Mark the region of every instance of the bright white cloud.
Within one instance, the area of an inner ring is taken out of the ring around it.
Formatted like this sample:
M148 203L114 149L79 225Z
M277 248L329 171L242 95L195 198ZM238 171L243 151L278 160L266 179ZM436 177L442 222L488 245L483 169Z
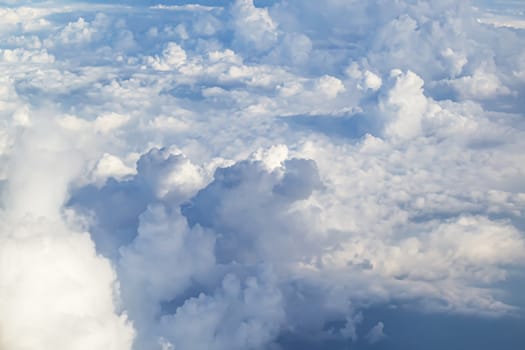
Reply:
M254 5L253 0L236 0L232 7L232 13L235 29L235 36L241 45L246 45L248 49L259 51L263 51L267 50L275 44L277 40L277 25L269 14L267 9L257 8Z
M295 0L262 2L238 0L231 3L140 6L50 2L0 5L0 310L0 349L27 350L43 348L138 350L151 349L290 349L296 339L325 348L329 344L364 346L396 338L386 318L367 320L369 308L402 306L432 314L467 314L476 317L496 317L523 312L515 301L516 289L509 287L525 265L525 171L523 110L525 39L519 25L500 25L466 2L443 1L310 1Z
M72 349L89 349L100 347L117 350L130 348L135 332L125 312L119 309L119 286L116 274L109 261L96 253L94 244L87 232L83 232L73 213L64 218L61 208L67 198L68 185L73 178L80 175L85 155L75 149L72 142L47 115L37 115L37 121L14 137L7 173L7 185L3 192L4 209L0 221L0 293L2 313L0 320L1 337L0 344L1 348L24 349L66 347Z
M45 219L31 219L27 218L7 223L3 217L0 245L0 277L2 315L0 322L2 333L0 345L13 350L66 347L70 349L86 350L101 347L114 350L130 349L134 336L134 331L125 314L120 315L116 314L115 298L118 297L118 286L115 274L107 260L96 255L95 248L88 234L70 231L61 223L50 222Z

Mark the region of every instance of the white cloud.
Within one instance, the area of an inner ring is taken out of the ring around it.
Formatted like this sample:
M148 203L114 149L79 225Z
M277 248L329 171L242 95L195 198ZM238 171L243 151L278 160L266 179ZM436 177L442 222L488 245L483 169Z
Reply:
M92 40L93 34L93 29L89 25L84 19L85 18L80 17L76 22L71 22L60 32L59 37L60 41L64 44L81 44L88 43Z
M49 54L46 49L38 50L27 50L18 48L12 50L10 49L0 50L1 60L2 62L14 64L27 63L40 64L53 63L55 60L54 56Z
M208 271L213 267L215 260L213 253L214 238L210 233L198 228L190 230L182 216L177 213L170 215L162 205L148 208L141 217L137 236L130 245L120 249L119 275L123 288L123 303L128 306L130 316L138 328L138 341L141 346L146 348L154 345L159 340L155 336L162 335L169 338L174 330L162 333L162 325L158 324L159 313L162 302L168 302L183 293L193 282L203 278Z
M121 179L127 176L132 175L136 173L135 169L129 167L119 158L110 154L105 153L102 157L97 163L96 167L94 171L94 175L98 181L105 180L110 177Z
M480 18L477 20L481 23L493 25L497 27L504 27L520 29L525 29L525 21L519 18L514 18L511 16L504 16L501 15L497 16L487 16L483 18Z
M8 31L18 27L19 28L21 27L23 31L36 31L50 26L50 22L43 18L52 11L40 8L36 8L28 6L17 6L15 7L0 8L0 28Z
M338 79L334 77L325 75L320 78L316 83L316 88L320 94L324 95L328 98L335 98L337 95L345 90L344 84Z
M261 8L256 8L252 0L236 0L232 7L232 12L235 29L235 36L241 45L246 45L248 49L253 49L257 51L264 51L270 49L277 41L277 26L269 14L267 9Z
M94 130L104 133L106 133L119 128L123 126L130 121L130 117L128 116L115 113L107 113L109 114L104 114L97 117L93 123Z
M481 68L478 68L472 75L459 78L450 82L453 87L458 90L459 94L463 97L477 100L497 97L499 95L506 95L511 94L511 90L504 85L495 73L488 72Z
M212 349L216 350L229 349L263 348L269 345L275 338L284 319L281 293L272 283L271 277L263 275L259 277L250 277L241 282L237 276L229 274L225 277L219 290L212 296L201 294L195 298L188 299L177 311L174 315L162 319L162 325L168 332L172 331L171 340L175 345L183 348L206 349Z
M421 120L427 108L427 99L423 93L423 80L416 74L410 71L406 73L394 69L391 73L391 78L394 81L393 86L386 94L386 96L381 105L381 108L386 115L391 114L393 120L386 125L386 134L393 137L412 138L418 136L421 132Z
M162 71L170 70L179 67L185 63L187 58L186 53L183 48L176 43L170 42L163 51L161 57L149 57L148 62L154 69Z
M63 224L51 222L44 219L27 219L7 223L4 217L1 230L0 251L1 255L0 266L1 306L3 311L0 320L0 326L2 333L0 344L3 348L18 350L43 347L48 348L64 347L81 350L100 347L117 350L130 348L134 335L133 330L125 314L119 315L115 314L116 276L108 261L98 256L88 234L69 231Z
M1 348L17 349L66 347L73 349L90 349L94 347L102 347L112 349L130 349L134 336L134 330L125 313L118 310L119 290L117 277L109 261L97 254L89 233L80 231L72 217L66 220L61 214L61 208L66 199L69 183L82 169L83 154L75 150L66 135L45 115L39 115L35 123L15 138L8 168L7 188L3 192L3 208L0 221L0 276L2 312L0 319L1 338L0 343Z
M139 181L144 181L154 187L153 191L157 197L163 197L170 193L174 192L187 195L195 192L202 187L204 180L200 169L182 154L176 150L162 149L152 149L145 155L141 157L137 163L137 167L139 174Z
M295 0L263 2L239 0L227 5L108 5L29 2L0 7L0 286L0 304L0 348L142 349L289 349L297 338L309 346L387 341L398 336L385 318L367 319L369 309L399 305L427 313L466 314L476 318L522 312L512 283L524 266L525 165L523 127L524 39L519 30L478 23L480 12L463 1L398 1L386 7L384 0L311 2Z

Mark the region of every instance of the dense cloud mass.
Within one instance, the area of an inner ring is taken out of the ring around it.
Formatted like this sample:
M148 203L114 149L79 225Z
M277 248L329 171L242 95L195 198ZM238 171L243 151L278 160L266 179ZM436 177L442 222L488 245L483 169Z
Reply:
M525 7L514 1L341 0L123 1L27 1L0 1L0 349L136 350L455 349L523 349L525 316L525 152Z

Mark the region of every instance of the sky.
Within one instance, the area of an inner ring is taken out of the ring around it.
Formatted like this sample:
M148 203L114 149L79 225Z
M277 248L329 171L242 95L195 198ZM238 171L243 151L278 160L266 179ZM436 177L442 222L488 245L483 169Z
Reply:
M522 1L382 0L306 0L56 1L4 0L0 2L0 349L137 350L410 350L431 349L523 350L525 346L525 30L525 6Z

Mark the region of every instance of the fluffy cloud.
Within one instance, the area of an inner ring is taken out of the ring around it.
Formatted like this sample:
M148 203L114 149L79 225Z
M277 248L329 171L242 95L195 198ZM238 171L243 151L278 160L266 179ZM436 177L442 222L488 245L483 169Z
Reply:
M94 347L102 347L112 349L130 349L135 333L126 313L119 309L120 291L116 274L109 261L98 255L88 232L81 232L82 226L73 212L61 214L61 208L66 199L68 183L81 172L83 154L73 148L69 138L60 132L58 127L44 115L40 115L40 120L15 137L8 167L7 184L3 192L3 208L0 221L0 275L2 316L0 320L1 337L0 344L1 348L20 349L67 347L73 349L90 349Z
M2 227L0 271L1 301L2 315L0 322L2 333L0 344L2 348L23 349L66 347L72 349L90 349L100 347L117 350L130 348L134 337L134 331L125 314L116 315L115 299L118 295L118 286L115 274L108 261L98 256L88 233L81 233L68 230L63 224L50 222L45 219L30 219L8 222L3 218Z
M275 339L284 320L284 312L282 306L282 297L280 292L272 283L271 277L267 271L260 277L250 277L241 282L236 276L230 274L225 277L219 290L212 296L201 294L197 297L186 300L173 316L164 317L161 322L163 328L170 334L169 338L173 343L166 339L163 345L167 348L178 346L184 348L207 349L228 349L265 348Z
M504 14L484 5L450 1L266 1L236 0L165 5L146 2L109 3L5 2L0 7L0 280L0 348L18 349L55 348L86 349L332 349L409 346L396 325L414 323L409 317L393 325L389 313L417 312L424 321L419 326L434 330L433 317L468 318L474 326L490 318L493 325L509 325L508 349L521 349L513 330L524 318L520 290L516 287L525 265L525 165L523 127L524 41L518 12ZM480 330L479 337L490 341L500 336Z
M253 49L257 51L263 51L267 50L277 42L277 25L270 16L267 9L257 8L254 5L253 0L236 0L232 7L232 13L235 29L234 33L240 45L244 45L249 49Z
M138 229L138 234L130 245L120 249L119 270L119 276L122 284L124 304L128 306L131 317L138 328L139 337L138 342L144 348L157 346L160 339L155 337L167 325L156 325L157 320L161 316L162 304L174 300L189 288L192 284L204 278L215 262L213 251L214 239L213 235L198 228L190 230L183 218L175 213L170 215L165 207L161 206L148 208L141 217ZM174 330L178 331L179 327L175 326L163 335L168 338ZM181 320L185 324L192 320Z

